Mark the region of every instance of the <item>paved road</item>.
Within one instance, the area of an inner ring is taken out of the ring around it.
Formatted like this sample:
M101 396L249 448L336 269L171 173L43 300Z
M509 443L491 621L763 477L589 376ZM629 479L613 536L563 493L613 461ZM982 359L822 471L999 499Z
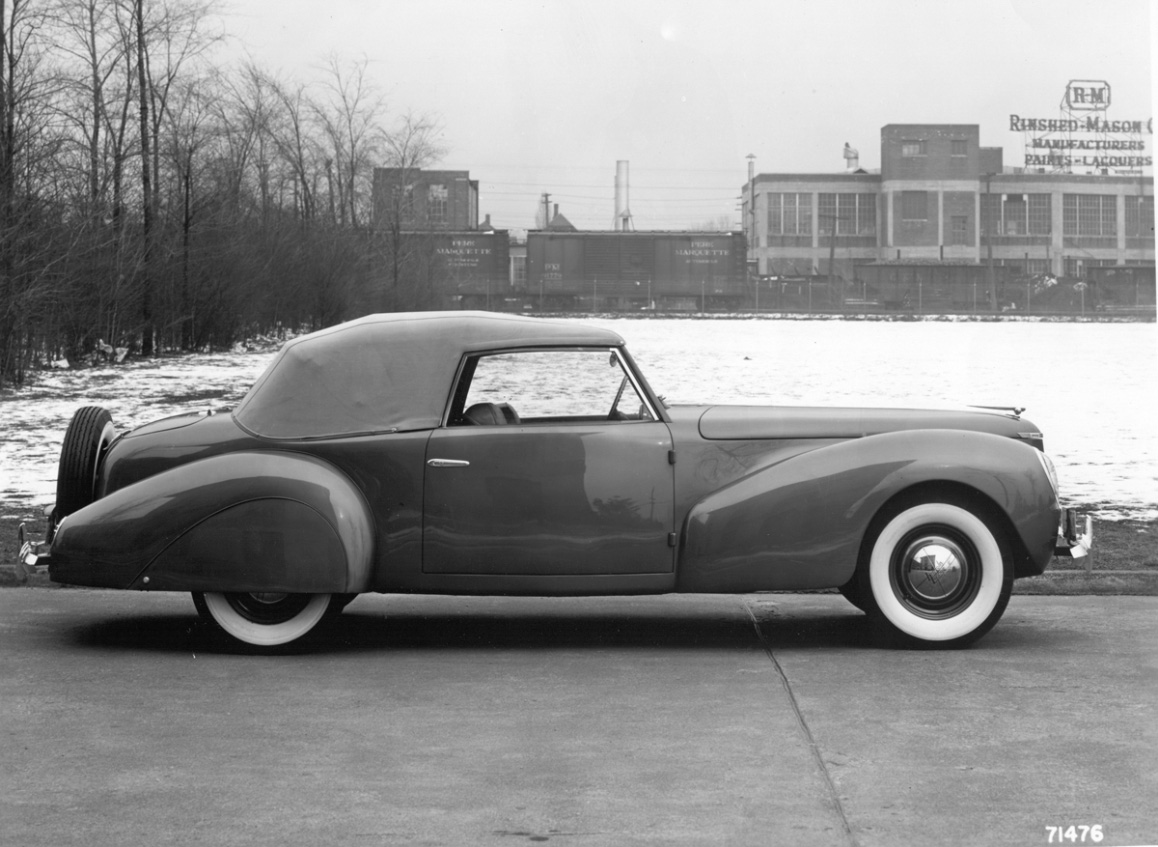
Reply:
M835 845L1048 844L1047 826L1102 825L1104 846L1158 844L1158 597L1015 597L1002 623L974 649L951 652L893 650L876 640L863 617L833 594L555 600L363 596L307 645L272 656L244 655L198 621L188 596L14 588L0 593L0 845L512 845L549 842L561 845Z

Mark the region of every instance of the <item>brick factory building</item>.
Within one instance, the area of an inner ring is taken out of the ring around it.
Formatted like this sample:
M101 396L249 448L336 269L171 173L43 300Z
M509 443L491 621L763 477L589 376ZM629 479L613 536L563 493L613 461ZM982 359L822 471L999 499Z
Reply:
M1001 147L982 147L977 124L891 124L881 129L881 169L872 173L856 168L834 173L753 173L742 191L749 242L749 267L758 277L827 275L831 272L851 286L866 277L862 265L944 265L1004 268L1000 275L1088 277L1092 268L1111 266L1153 268L1155 259L1153 178L1145 174L1151 163L1149 155L1118 155L1119 149L1145 153L1145 142L1136 139L1068 142L1070 153L1086 144L1097 152L1081 157L1092 173L1067 172L1076 157L1036 153L1025 156L1030 167L1006 167Z

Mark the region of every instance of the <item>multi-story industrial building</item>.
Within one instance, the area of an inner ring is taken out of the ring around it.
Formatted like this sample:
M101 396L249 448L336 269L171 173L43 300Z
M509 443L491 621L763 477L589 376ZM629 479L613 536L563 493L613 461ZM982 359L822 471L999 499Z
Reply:
M381 230L396 225L403 230L437 230L466 231L478 228L478 181L470 178L469 171L447 171L412 168L374 168L372 199L375 228Z
M752 176L743 191L750 269L761 276L834 275L849 283L862 279L861 265L890 263L994 266L1015 274L1084 277L1091 268L1105 266L1155 266L1153 178L1142 174L1113 175L1108 167L1090 175L1060 172L1058 167L1005 167L1002 148L981 146L978 125L893 124L881 130L881 169L876 174L857 169L831 173L764 173Z
M373 223L381 289L388 292L402 288L420 293L411 300L423 304L466 303L486 308L499 304L510 289L511 266L508 231L494 229L488 216L480 224L478 182L470 178L469 171L375 168L373 186Z

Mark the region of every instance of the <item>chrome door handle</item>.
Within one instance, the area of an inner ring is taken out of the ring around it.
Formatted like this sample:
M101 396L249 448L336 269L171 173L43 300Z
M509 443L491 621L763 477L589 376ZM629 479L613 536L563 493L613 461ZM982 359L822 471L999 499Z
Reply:
M443 459L437 458L433 458L427 461L427 465L431 467L440 468L467 467L471 462L464 460Z

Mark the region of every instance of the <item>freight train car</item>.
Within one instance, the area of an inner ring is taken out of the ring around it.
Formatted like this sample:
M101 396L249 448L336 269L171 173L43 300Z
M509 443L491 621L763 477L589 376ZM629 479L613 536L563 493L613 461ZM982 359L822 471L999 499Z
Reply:
M888 310L966 312L988 309L988 266L984 263L964 263L912 260L891 260L858 265L858 285L852 287L854 294L863 289L866 297L874 300ZM1005 289L1009 280L1020 268L994 265L993 274L999 304L1005 301Z
M499 308L503 298L510 296L510 266L509 233L505 230L489 231L437 232L422 235L428 240L442 284L442 294L453 301L457 299L464 308Z
M452 307L459 303L464 308L499 308L511 296L509 234L506 230L424 231L405 231L398 232L376 231L372 244L376 287L364 305L367 310L381 309L384 302L388 308L411 308ZM383 298L391 295L399 299L395 305Z
M644 309L706 311L738 308L743 304L746 287L746 239L742 233L722 232L610 232L558 232L545 230L528 232L525 299L543 310L635 310Z
M1085 274L1093 293L1093 297L1099 310L1128 312L1138 310L1153 313L1156 300L1156 272L1153 266L1116 265L1112 266L1086 266Z

